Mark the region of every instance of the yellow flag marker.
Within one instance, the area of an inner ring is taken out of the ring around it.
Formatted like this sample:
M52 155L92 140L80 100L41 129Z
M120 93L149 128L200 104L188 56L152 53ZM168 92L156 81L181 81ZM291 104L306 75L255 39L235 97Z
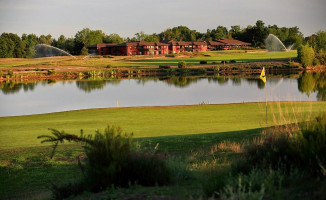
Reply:
M265 73L265 69L264 66L260 75L260 79L263 80L263 81L266 85L266 78Z
M119 107L119 101L117 99L117 107Z

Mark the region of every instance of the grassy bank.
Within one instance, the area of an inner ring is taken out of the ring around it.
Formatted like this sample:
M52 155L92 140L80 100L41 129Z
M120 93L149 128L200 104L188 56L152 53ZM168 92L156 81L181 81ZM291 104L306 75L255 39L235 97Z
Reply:
M41 145L36 138L39 135L48 133L48 128L53 128L66 131L78 135L81 128L87 133L92 132L96 129L107 124L114 124L123 127L126 132L133 132L136 138L143 137L153 137L175 135L182 135L212 133L252 129L265 127L265 103L249 103L247 104L209 105L191 106L161 107L125 108L94 109L54 113L37 115L0 118L0 149L23 147L39 146ZM271 103L268 107L268 125L274 125L272 111L277 113L278 105L284 109L300 109L304 112L317 112L321 110L325 110L326 102L313 102L311 103Z

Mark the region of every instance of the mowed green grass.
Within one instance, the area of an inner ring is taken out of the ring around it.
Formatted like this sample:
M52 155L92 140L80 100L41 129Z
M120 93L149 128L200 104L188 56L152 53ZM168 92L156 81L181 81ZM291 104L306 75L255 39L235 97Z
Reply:
M184 56L180 55L174 58L161 56L117 56L113 58L91 58L93 57L84 58L83 56L79 56L75 59L67 56L65 57L53 57L30 59L0 59L0 67L29 66L53 66L51 67L60 66L68 66L91 67L104 67L110 64L111 66L116 67L131 67L148 66L169 65L176 66L179 61L185 61L189 65L199 65L199 62L203 60L208 61L208 64L212 64L212 62L217 62L234 60L238 62L248 62L265 61L289 58L298 56L296 51L284 52L273 52L259 51L250 53L246 53L243 49L242 51L218 51L202 52L197 55L182 57ZM203 56L208 55L210 56Z
M174 58L152 59L143 59L133 60L127 61L135 65L142 65L140 66L147 65L177 65L179 61L185 61L189 65L199 65L199 61L207 61L209 65L213 63L211 62L221 63L221 61L227 61L234 60L237 62L249 62L268 61L296 57L297 53L296 51L282 52L265 52L245 53L245 51L214 51L210 52L202 52L200 53L208 56L178 57Z
M127 133L134 132L134 138L167 136L176 135L184 135L238 131L265 127L265 103L244 103L242 104L203 105L165 107L154 107L120 108L94 109L24 116L10 117L0 117L0 149L6 149L22 147L32 147L42 145L37 138L38 135L50 134L49 128L53 128L75 134L79 134L80 129L83 129L85 134L91 134L97 129L104 129L107 124L121 126ZM268 127L276 124L289 123L300 120L307 120L306 114L311 114L318 113L325 110L326 106L326 102L291 102L285 103L270 103L268 107ZM283 113L295 113L295 119L286 116L287 121L277 120L273 120L273 115L278 117L280 111Z

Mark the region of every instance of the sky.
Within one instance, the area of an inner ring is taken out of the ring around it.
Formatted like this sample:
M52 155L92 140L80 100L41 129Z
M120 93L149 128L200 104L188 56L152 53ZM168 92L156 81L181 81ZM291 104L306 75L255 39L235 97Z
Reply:
M9 0L0 0L0 33L7 32L15 33L20 36L24 33L34 33L38 36L42 34L50 34L57 39L62 34L68 37L73 37L76 33L84 28L89 28L93 30L101 30L107 34L116 33L123 37L133 37L135 33L142 31L148 34L159 33L165 30L176 26L183 25L200 32L206 32L207 29L214 29L220 25L227 27L229 30L232 25L239 25L243 28L255 24L257 20L261 20L267 25L272 25L276 24L280 27L291 27L298 26L304 36L308 36L320 30L326 31L326 0L114 0Z

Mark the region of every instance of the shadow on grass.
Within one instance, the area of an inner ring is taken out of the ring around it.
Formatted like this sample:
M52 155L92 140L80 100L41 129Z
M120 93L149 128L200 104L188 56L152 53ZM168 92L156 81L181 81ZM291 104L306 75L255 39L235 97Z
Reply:
M0 151L0 199L40 199L49 198L51 194L49 188L52 183L58 183L74 179L81 176L81 172L76 161L76 156L81 154L82 150L81 146L77 145L63 145L58 148L55 160L49 160L47 156L51 151L51 146L31 147ZM215 144L224 140L236 141L240 141L244 139L250 139L260 134L262 129L255 129L227 132L198 134L190 135L139 138L133 139L143 148L153 149L159 143L158 151L173 156L186 156L190 153L200 150L209 150ZM36 195L43 194L39 197Z
M210 133L197 134L189 135L181 135L156 137L138 138L134 140L139 143L143 148L154 148L158 143L159 147L158 148L160 152L167 153L165 154L183 155L199 150L205 149L209 149L215 144L225 140L236 141L241 141L247 139L251 139L256 136L260 134L263 128L256 128L258 129L253 129L237 131L226 132Z

